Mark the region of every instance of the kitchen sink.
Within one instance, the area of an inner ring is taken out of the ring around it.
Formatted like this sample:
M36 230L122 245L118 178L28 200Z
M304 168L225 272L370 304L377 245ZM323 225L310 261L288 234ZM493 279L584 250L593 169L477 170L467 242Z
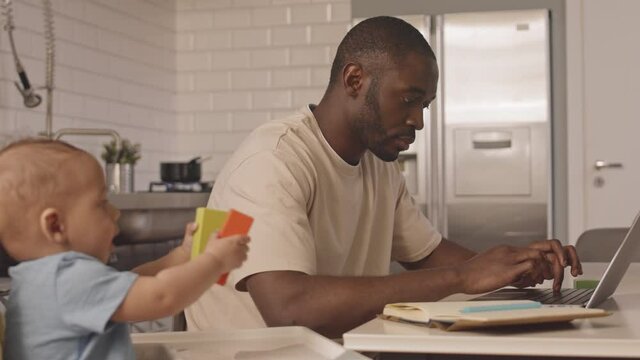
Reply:
M146 242L157 242L178 239L183 237L185 226L188 222L195 221L195 208L206 206L209 196L208 192L197 193L185 192L139 192L134 193L109 194L108 199L121 213L118 223L120 232L113 241L117 245Z

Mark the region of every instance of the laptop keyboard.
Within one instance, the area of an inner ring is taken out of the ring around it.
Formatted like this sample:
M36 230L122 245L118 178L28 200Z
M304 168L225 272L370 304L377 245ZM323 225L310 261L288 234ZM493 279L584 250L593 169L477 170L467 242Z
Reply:
M595 289L562 289L559 294L554 294L552 289L502 289L473 299L474 300L483 301L490 300L531 300L540 302L544 304L586 305Z

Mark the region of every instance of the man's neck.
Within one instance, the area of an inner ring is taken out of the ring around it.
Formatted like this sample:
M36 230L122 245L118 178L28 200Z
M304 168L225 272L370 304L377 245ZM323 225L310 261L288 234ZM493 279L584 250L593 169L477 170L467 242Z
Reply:
M350 125L349 112L345 109L344 105L331 97L330 93L326 93L324 97L316 107L311 109L323 135L329 144L338 155L346 162L354 166L359 163L366 150L363 146L359 146L360 140Z

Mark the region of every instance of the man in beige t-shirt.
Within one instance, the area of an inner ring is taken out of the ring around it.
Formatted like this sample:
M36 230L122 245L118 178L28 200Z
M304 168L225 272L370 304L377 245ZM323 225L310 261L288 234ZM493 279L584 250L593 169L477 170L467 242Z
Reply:
M186 312L189 330L244 328L290 325L304 325L332 338L374 317L388 303L404 301L433 301L458 292L471 293L487 292L507 285L529 286L554 277L557 290L562 282L563 267L571 265L573 276L582 271L573 246L564 247L556 240L537 241L526 248L501 246L478 255L443 238L417 208L407 189L396 160L400 151L406 150L415 138L415 131L423 129L423 110L435 98L438 76L437 64L431 48L417 30L402 20L378 16L359 23L343 39L336 54L327 91L318 105L305 107L289 117L260 126L244 141L219 174L208 205L214 208L235 208L254 217L251 248L248 259L242 267L230 274L226 286L213 286ZM389 265L393 259L412 271L389 276Z

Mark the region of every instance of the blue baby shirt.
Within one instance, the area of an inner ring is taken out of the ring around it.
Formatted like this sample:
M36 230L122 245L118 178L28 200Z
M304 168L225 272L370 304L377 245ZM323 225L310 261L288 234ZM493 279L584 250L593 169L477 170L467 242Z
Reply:
M77 252L65 252L34 260L23 262L9 270L12 282L6 317L5 359L10 360L49 359L71 359L75 360L94 359L135 359L128 329L126 323L115 323L109 320L123 300L138 275L131 272L121 272L107 266L93 257Z

